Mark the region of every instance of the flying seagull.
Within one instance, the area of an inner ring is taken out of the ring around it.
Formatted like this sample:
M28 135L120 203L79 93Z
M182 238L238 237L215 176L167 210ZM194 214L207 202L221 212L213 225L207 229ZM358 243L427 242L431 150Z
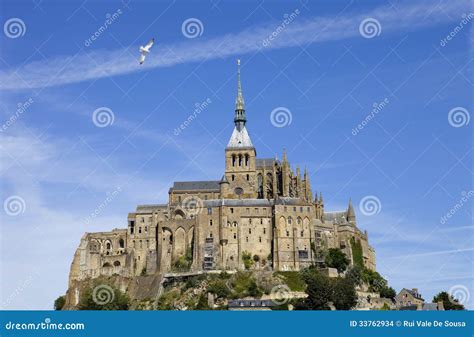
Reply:
M150 50L154 43L154 38L153 38L144 46L140 46L139 50L141 53L140 60L140 64L143 64L145 60L146 55L150 52Z

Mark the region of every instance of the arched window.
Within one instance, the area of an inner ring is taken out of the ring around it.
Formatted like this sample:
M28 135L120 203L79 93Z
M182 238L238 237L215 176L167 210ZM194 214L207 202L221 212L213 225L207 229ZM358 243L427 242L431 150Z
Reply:
M273 198L273 176L271 173L267 173L266 177L266 181L267 197L269 198Z
M124 241L125 240L121 239L119 241L119 246L120 248L124 248Z
M240 165L238 166L242 166L242 156L240 153L238 157L239 161L238 164Z
M262 174L259 173L257 177L257 198L262 199L263 199L263 179Z
M122 264L118 261L116 261L112 264L116 267L118 267Z
M236 156L234 155L236 154L232 155L232 166L235 166L236 160Z
M249 155L247 154L245 154L245 166L248 166L249 164Z
M288 224L292 224L292 217L290 217L292 216L288 217Z

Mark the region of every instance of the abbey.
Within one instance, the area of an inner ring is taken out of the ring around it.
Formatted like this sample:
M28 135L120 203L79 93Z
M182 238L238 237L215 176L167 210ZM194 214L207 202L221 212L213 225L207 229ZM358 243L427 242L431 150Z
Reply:
M247 129L247 119L238 65L238 86L234 118L235 127L225 150L225 171L220 180L175 182L169 191L169 199L167 204L138 205L135 212L128 214L127 228L97 233L86 233L82 238L71 265L70 282L107 275L118 275L129 277L188 271L193 272L208 270L299 270L312 264L323 264L325 251L330 248L340 248L348 257L352 264L359 263L375 271L375 252L368 242L368 234L358 229L354 210L350 200L347 209L336 212L326 212L322 194L313 196L309 175L305 169L302 176L299 167L293 170L284 151L281 161L273 158L257 158L257 153Z

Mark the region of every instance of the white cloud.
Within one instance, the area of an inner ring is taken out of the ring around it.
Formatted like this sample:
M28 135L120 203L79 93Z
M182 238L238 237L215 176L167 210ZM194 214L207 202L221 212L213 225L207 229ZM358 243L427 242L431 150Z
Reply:
M67 56L60 56L56 58L28 63L19 69L9 69L0 71L0 88L6 90L16 90L54 86L119 75L160 67L167 67L183 63L197 62L266 50L277 49L356 37L362 38L359 32L359 25L364 18L372 17L377 19L382 27L382 34L389 34L394 31L412 30L436 25L441 23L459 20L460 15L469 8L469 1L462 0L441 3L436 6L428 2L407 5L398 4L396 8L385 6L363 14L348 14L338 17L318 17L311 19L298 17L292 22L267 46L263 48L263 41L279 26L279 22L250 28L235 34L229 34L201 41L186 41L181 43L166 45L157 44L153 52L142 67L133 56L136 52L138 46L129 46L130 50L124 49L109 51L96 51Z

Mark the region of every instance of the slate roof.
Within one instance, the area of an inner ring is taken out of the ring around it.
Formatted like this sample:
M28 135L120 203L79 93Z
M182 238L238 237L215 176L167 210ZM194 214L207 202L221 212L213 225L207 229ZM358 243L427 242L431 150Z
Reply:
M273 158L263 158L261 159L256 159L256 164L257 168L260 167L273 167L273 165L278 161Z
M227 146L229 148L245 148L247 147L254 148L247 130L245 126L239 131L236 126L235 127L232 134Z
M136 210L138 212L151 212L157 209L167 209L169 205L165 204L150 204L148 205L137 205Z
M185 191L206 190L211 190L220 191L219 180L215 181L192 181L178 182L174 182L174 184L172 188L172 190L177 191Z
M405 290L409 293L414 297L416 298L424 301L424 299L422 298L420 293L417 293L410 289L404 288L401 290Z
M423 305L421 310L426 311L437 311L438 309L438 304L436 303L427 303L423 304Z
M274 302L271 300L243 300L239 299L237 300L229 300L228 304L229 308L234 308L245 307L249 308L254 307L270 307L275 306Z
M346 218L347 212L348 211L336 211L332 212L325 212L324 215L324 220L328 221L332 221L336 219L340 220L342 218Z
M417 309L417 305L410 305L408 306L404 306L400 307L399 311L400 310L405 311L416 311Z

